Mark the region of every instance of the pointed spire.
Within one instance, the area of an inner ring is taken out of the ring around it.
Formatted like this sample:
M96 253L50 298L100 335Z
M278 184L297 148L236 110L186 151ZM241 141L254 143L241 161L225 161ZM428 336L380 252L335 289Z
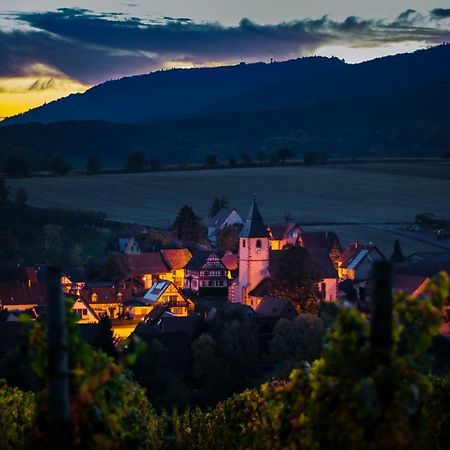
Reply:
M257 238L259 237L264 238L268 238L268 233L256 203L256 195L254 194L253 198L253 202L251 207L243 229L240 234L240 237L253 238Z

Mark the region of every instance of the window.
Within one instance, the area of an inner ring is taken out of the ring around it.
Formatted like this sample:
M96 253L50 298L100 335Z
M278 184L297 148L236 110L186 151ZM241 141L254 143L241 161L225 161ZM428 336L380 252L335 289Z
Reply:
M256 251L258 254L261 250L262 244L261 245L261 240L258 239L256 243Z
M244 239L242 242L242 245L245 249L246 245L246 241Z
M98 298L98 294L94 292L91 297L92 302L97 302Z

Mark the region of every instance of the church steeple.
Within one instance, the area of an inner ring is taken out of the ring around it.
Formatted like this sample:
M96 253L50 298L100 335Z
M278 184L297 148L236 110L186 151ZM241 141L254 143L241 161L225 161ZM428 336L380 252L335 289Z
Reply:
M265 226L261 215L257 206L255 196L243 229L240 234L240 238L268 238L268 232Z

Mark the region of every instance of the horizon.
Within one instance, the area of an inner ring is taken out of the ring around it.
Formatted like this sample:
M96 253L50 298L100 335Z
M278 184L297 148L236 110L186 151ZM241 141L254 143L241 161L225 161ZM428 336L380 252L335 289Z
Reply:
M283 8L275 7L268 3L259 8L253 0L238 5L234 3L225 6L220 1L200 2L203 8L195 8L199 2L155 2L151 5L111 1L105 13L103 2L78 0L63 8L59 1L37 0L31 10L25 3L6 0L0 12L0 51L4 61L0 68L0 119L13 116L74 93L80 93L107 81L166 69L229 66L243 62L248 63L290 60L310 56L336 57L352 64L401 53L409 53L450 41L450 8L442 1L424 2L420 0L400 1L395 5L348 1L338 6L327 0L319 1L314 5L282 0Z

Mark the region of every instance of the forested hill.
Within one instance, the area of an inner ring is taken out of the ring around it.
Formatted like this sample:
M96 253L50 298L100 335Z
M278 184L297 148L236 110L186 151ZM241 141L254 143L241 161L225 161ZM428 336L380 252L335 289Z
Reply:
M123 166L126 156L135 151L143 151L149 160L153 159L165 163L202 162L207 155L215 154L223 161L233 157L240 160L245 153L256 159L261 151L268 153L287 146L300 158L305 151L326 151L333 156L438 156L450 147L448 138L450 131L450 77L445 80L418 85L398 92L375 96L362 96L309 104L294 108L257 112L211 114L197 118L136 124L115 124L102 121L68 122L45 124L29 124L0 127L0 160L12 153L23 153L33 167L44 167L53 153L61 153L73 164L83 167L89 154L98 156L103 166Z
M303 105L352 97L383 95L414 86L450 77L450 45L443 45L425 50L381 58L355 65L347 64L335 58L312 57L269 64L261 63L212 68L168 70L106 82L89 90L83 94L76 94L53 102L7 120L3 124L11 124L35 122L47 123L74 120L99 120L128 123L148 120L190 117L212 113L258 111L299 107Z

